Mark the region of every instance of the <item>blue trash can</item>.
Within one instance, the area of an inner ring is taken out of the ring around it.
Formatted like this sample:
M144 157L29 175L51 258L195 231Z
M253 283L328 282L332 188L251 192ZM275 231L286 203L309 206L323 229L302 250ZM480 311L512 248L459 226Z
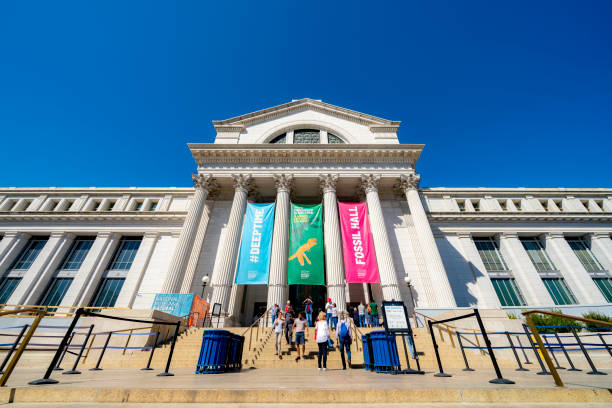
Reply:
M228 370L240 370L242 366L242 354L244 342L244 337L236 334L231 334L230 344L230 348L228 354Z
M203 334L201 349L196 369L196 373L222 373L228 370L228 352L230 349L230 341L233 335L229 331L223 330L206 330Z
M369 371L371 371L374 369L373 362L372 349L371 340L369 334L364 334L366 335L362 335L362 343L364 359L364 368Z
M395 371L400 370L399 356L395 340L395 336L391 335L387 335L385 331L374 331L370 333L371 346L373 359L373 367L374 371L382 373L387 373L391 371Z

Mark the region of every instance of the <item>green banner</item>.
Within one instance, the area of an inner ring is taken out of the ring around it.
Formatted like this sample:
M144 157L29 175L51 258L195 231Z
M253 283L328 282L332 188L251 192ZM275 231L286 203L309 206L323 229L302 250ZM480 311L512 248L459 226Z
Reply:
M288 284L321 285L325 285L324 274L324 260L323 241L322 218L322 204L308 205L300 205L291 203L291 210L290 237L289 247L288 270Z

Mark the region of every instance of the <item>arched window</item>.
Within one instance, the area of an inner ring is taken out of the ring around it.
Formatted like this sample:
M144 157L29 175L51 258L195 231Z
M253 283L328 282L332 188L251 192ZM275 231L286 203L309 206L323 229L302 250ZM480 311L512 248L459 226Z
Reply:
M329 133L328 134L328 143L331 144L344 144L345 142L339 137L333 134Z
M285 144L286 142L286 133L284 133L282 134L277 136L272 139L269 143L274 144Z

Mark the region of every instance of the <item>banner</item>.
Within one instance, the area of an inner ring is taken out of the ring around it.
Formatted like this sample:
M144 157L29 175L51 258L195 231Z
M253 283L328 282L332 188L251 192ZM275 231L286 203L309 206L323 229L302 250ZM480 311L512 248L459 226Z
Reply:
M291 203L290 234L288 265L288 284L321 285L325 285L324 272L323 234L322 225L322 208L321 204L311 205L300 205Z
M338 203L342 236L343 252L346 280L347 283L379 283L380 281L375 251L371 235L367 207L367 203L342 203Z
M157 293L155 296L151 309L160 311L182 317L190 314L195 294L179 294Z
M268 284L269 276L270 256L273 232L274 214L274 203L248 203L243 227L242 236L235 282L237 284Z

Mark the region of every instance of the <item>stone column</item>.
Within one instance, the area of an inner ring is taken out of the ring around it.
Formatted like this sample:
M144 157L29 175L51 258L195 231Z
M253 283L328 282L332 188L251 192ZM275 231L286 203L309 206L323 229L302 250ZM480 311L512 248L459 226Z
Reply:
M212 283L213 291L211 301L211 306L219 302L222 306L222 312L229 312L230 297L234 280L235 270L243 221L247 203L248 191L252 181L250 176L241 174L232 176L234 182L235 192L228 222L225 231L222 248L219 252L221 257L215 265L212 277ZM237 308L233 305L241 302L236 295L231 310L234 314Z
M184 294L192 293L192 287L194 278L203 244L206 234L208 223L210 219L211 205L206 203L202 212L201 218L189 258L181 287L180 292Z
M607 303L607 301L582 264L569 245L562 232L552 232L545 235L546 239L546 248L549 255L566 280L568 286L575 296L580 304L596 304Z
M176 293L180 288L196 234L206 199L210 190L214 187L214 181L211 175L196 174L191 176L194 183L195 191L172 258L169 267L168 273L162 287L162 293Z
M0 276L4 274L11 265L15 259L20 253L27 243L30 237L30 235L26 233L14 232L7 232L0 241Z
M288 175L275 175L274 178L277 190L271 255L270 274L267 301L268 306L277 304L282 308L287 299L288 286L287 281L288 249L289 231L290 209L290 190L292 182L292 176Z
M591 250L597 259L608 272L608 273L612 273L612 240L609 232L599 233L600 232L591 234L590 238L591 244Z
M477 307L486 309L493 308L500 308L501 304L498 298L488 273L480 256L472 238L471 233L467 232L457 232L457 236L463 251L463 255L466 259L469 267L473 269L476 286L479 294L479 297Z
M373 175L363 175L361 181L362 187L365 191L372 236L374 243L382 290L384 300L390 301L391 300L401 301L402 298L398 283L396 270L395 270L384 219L378 193L378 179L380 178Z
M323 191L324 223L324 234L325 266L327 278L327 287L328 295L337 306L339 311L346 311L346 283L344 270L342 245L336 191L337 175L328 174L319 176L321 187Z
M508 265L524 298L527 305L534 306L553 306L554 302L522 244L516 232L505 232L500 235L500 251L505 261Z
M443 308L451 308L456 307L456 302L441 258L425 211L419 195L418 188L420 179L420 175L412 174L400 177L400 187L403 191L406 197L413 222L429 277L435 284L436 289L435 294L436 307Z

